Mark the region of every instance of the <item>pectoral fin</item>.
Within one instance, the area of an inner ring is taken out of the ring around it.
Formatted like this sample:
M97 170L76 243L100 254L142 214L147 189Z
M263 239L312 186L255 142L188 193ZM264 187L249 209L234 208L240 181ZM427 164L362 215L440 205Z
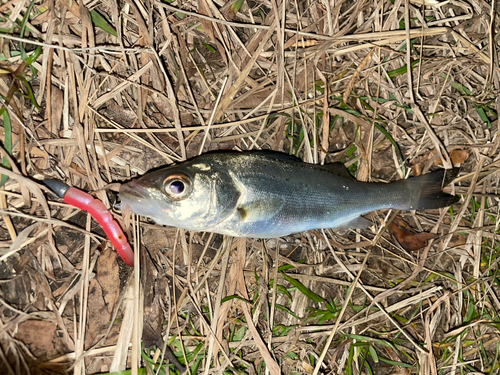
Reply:
M369 220L360 216L350 221L344 223L340 226L339 226L334 229L365 229L375 224Z
M237 212L239 216L241 221L246 222L250 222L263 221L271 218L275 216L278 211L280 211L283 205L283 200L279 199L263 199L239 206L237 208Z

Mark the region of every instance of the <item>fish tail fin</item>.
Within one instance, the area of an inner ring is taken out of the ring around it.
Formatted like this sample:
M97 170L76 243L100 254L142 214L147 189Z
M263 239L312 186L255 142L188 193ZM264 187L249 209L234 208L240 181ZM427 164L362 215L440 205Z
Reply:
M461 198L443 192L442 189L453 181L457 175L458 169L451 170L442 170L423 175L416 177L409 178L400 182L400 183L405 184L409 190L410 194L409 206L404 209L411 210L418 210L442 208L450 206L458 202Z

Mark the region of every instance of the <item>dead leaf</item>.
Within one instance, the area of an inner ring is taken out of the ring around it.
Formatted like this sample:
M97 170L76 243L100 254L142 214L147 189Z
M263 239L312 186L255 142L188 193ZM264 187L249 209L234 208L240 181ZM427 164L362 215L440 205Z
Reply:
M52 129L49 130L54 134L59 134L59 131L61 123L64 105L64 96L62 91L54 85L52 85L51 90L51 117Z
M460 149L455 149L450 152L450 157L453 164L463 164L468 158L470 154L468 150ZM442 164L442 162L441 158L437 158L434 162L434 165L438 165ZM435 150L432 154L436 154Z
M437 154L436 149L429 152L416 158L412 166L414 176L420 176L424 170L428 170L430 167L429 163L434 166L442 165L442 160ZM470 154L469 150L461 149L454 149L449 153L451 160L454 165L463 164L468 158Z
M466 244L467 238L466 236L459 233L457 233L453 235L449 243L448 248L450 248L462 246Z
M111 321L116 302L120 293L120 287L119 268L117 258L117 254L113 248L107 247L102 253L97 262L97 275L91 282L89 286L89 301L88 305L89 319L88 333L86 340L86 347L92 345L106 333Z
M45 356L49 357L52 356L58 352L54 346L54 342L56 331L56 324L52 322L37 320L26 320L26 321L19 323L15 337L23 342L28 346L35 356Z
M309 364L308 362L302 361L301 364L302 367L308 374L312 374L314 370L314 367Z
M405 250L410 251L415 251L424 248L429 240L437 237L437 235L432 233L423 232L419 233L414 232L410 227L409 224L399 217L396 217L389 226L389 232L392 238L396 240Z
M465 162L468 158L470 154L471 153L467 150L463 150L457 149L458 150L453 150L450 155L451 159L454 164L461 164Z

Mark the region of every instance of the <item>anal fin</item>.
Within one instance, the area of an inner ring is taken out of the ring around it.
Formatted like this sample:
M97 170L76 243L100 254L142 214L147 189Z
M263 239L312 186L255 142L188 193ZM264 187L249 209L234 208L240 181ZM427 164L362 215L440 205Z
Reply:
M335 229L365 229L375 224L371 221L360 216L355 218L336 227Z

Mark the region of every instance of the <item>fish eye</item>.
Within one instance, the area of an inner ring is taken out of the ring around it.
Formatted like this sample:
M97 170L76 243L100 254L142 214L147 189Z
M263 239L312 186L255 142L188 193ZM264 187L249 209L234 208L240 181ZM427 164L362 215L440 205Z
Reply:
M170 183L169 188L170 192L176 195L182 194L185 189L184 183L182 181L178 180L175 180Z
M191 193L192 189L192 184L191 180L188 176L183 173L174 173L165 178L163 182L163 189L166 194L171 198L177 200L182 199L186 197Z

